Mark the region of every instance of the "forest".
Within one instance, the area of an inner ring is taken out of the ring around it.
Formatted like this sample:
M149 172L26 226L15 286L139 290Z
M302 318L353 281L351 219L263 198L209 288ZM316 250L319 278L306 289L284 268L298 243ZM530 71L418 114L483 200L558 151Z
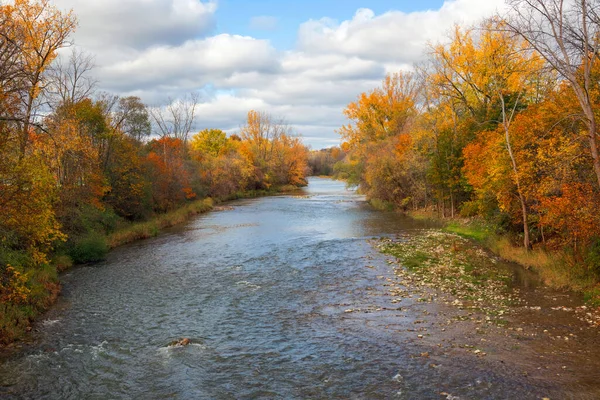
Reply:
M10 4L0 3L0 237L0 341L9 341L20 335L29 325L32 317L49 306L60 290L57 273L73 264L102 259L110 247L141 237L155 235L159 227L181 220L181 212L191 214L209 209L214 202L306 184L308 151L294 131L283 121L263 111L248 111L246 122L237 133L229 135L219 129L206 129L192 135L197 96L172 101L165 107L148 107L137 97L123 97L97 92L90 72L93 66L91 56L72 49L70 57L58 57L59 52L68 48L77 23L75 14L58 10L47 0L17 0Z
M503 237L506 256L529 266L550 268L557 286L585 287L598 299L600 274L600 167L597 120L600 116L600 68L598 46L600 15L585 1L569 3L532 1L508 1L510 13L488 19L474 26L455 26L444 42L430 44L426 60L407 71L388 74L380 86L358 96L344 111L351 123L339 128L347 158L335 165L335 173L360 188L376 206L407 211L428 210L439 218L462 218L481 222L479 228L468 227L460 229L486 231L470 233L477 237L499 234Z

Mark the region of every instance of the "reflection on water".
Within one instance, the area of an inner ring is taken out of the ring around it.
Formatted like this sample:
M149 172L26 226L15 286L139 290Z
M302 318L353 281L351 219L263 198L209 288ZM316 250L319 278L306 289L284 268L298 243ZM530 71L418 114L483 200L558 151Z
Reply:
M552 394L553 384L529 382L509 367L493 366L476 358L469 360L448 358L436 368L416 356L424 346L414 339L415 323L424 309L412 299L391 308L386 285L394 277L385 257L375 252L366 239L422 229L425 223L412 221L395 214L371 210L360 195L345 189L343 183L314 177L301 194L232 202L234 209L208 213L157 238L115 249L105 262L73 269L63 277L64 289L60 303L36 326L35 342L5 359L0 367L0 394L3 398L72 399L140 398L217 399L258 398L361 398L440 399L440 393L466 398L539 398L541 388ZM184 337L192 339L190 346L168 347L169 343ZM439 312L434 305L428 305L427 314Z

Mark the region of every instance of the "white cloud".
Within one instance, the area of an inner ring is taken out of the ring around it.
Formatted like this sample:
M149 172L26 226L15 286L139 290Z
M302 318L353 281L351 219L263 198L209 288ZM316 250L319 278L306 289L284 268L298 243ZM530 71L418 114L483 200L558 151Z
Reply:
M372 10L364 8L358 10L352 19L337 24L330 18L309 21L299 26L298 45L301 50L311 53L342 54L383 62L412 63L422 58L427 42L439 40L455 23L472 23L485 16L489 15L504 4L503 0L458 0L454 1L446 1L440 10L432 10L408 13L397 11L390 11L376 17Z
M215 1L203 2L196 0L104 0L100 1L78 0L54 0L55 5L62 9L72 9L79 20L79 26L76 37L77 43L82 46L100 49L107 47L129 47L141 49L160 44L178 45L188 40L206 35L214 29L215 23L214 15L217 5Z
M80 27L75 37L77 45L95 54L98 67L94 72L100 83L100 88L121 95L138 95L151 106L190 92L201 92L196 128L215 127L230 131L239 128L250 109L263 110L284 118L306 137L305 141L317 148L339 142L334 131L345 122L342 109L362 92L376 87L387 73L407 68L424 57L427 42L440 41L455 23L473 23L502 6L504 0L449 0L438 10L408 13L392 11L379 15L368 9L359 9L351 20L337 22L330 18L308 21L298 27L297 48L284 51L277 51L269 41L224 33L214 35L216 1L182 0L116 0L94 1L54 0L60 8L72 7L80 19ZM277 24L276 17L254 17L251 22L254 29L274 28Z
M129 91L140 87L145 88L154 87L158 90L173 87L185 90L202 87L213 82L230 76L235 73L254 72L264 74L273 72L277 69L278 63L276 52L267 41L246 37L224 34L205 39L188 41L178 46L163 46L153 47L144 51L129 59L110 65L105 65L99 69L100 79L106 82L111 82L114 89Z

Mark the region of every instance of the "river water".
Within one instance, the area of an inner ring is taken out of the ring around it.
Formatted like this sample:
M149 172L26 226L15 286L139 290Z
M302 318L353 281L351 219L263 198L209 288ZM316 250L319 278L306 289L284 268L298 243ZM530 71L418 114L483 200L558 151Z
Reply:
M531 346L523 339L517 356L509 355L514 338L507 334L504 346L488 349L492 357L482 358L461 352L461 347L448 344L439 327L450 311L442 304L425 304L408 297L400 304L391 304L387 286L396 279L386 257L378 253L367 239L419 231L427 226L392 213L372 211L362 197L344 188L344 183L312 177L307 188L291 195L237 201L222 210L204 214L155 238L113 250L105 262L75 268L62 276L63 293L57 305L36 324L29 343L2 356L0 367L0 397L11 399L246 399L257 398L280 399L330 398L351 399L478 399L581 398L595 398L598 387L596 354L580 351L597 337L582 325L576 327L583 342L576 348ZM529 359L546 356L552 365L561 360L556 370L518 361L529 352ZM561 363L566 360L591 363L582 376ZM168 346L182 337L192 340L189 346ZM571 329L575 319L560 324ZM502 333L487 339L499 341ZM539 329L547 327L537 321Z

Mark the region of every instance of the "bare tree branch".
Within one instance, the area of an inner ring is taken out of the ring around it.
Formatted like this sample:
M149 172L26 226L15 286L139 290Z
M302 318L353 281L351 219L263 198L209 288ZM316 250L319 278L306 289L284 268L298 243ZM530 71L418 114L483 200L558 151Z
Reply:
M96 80L88 74L95 66L94 61L94 57L90 54L74 47L67 61L62 58L57 58L49 70L49 92L50 102L53 108L62 103L76 103L90 96L93 92L97 84Z
M162 137L171 137L179 139L187 143L194 121L199 97L197 93L191 93L182 99L174 100L170 98L169 103L166 107L153 107L149 109L149 114L153 122L155 133Z

